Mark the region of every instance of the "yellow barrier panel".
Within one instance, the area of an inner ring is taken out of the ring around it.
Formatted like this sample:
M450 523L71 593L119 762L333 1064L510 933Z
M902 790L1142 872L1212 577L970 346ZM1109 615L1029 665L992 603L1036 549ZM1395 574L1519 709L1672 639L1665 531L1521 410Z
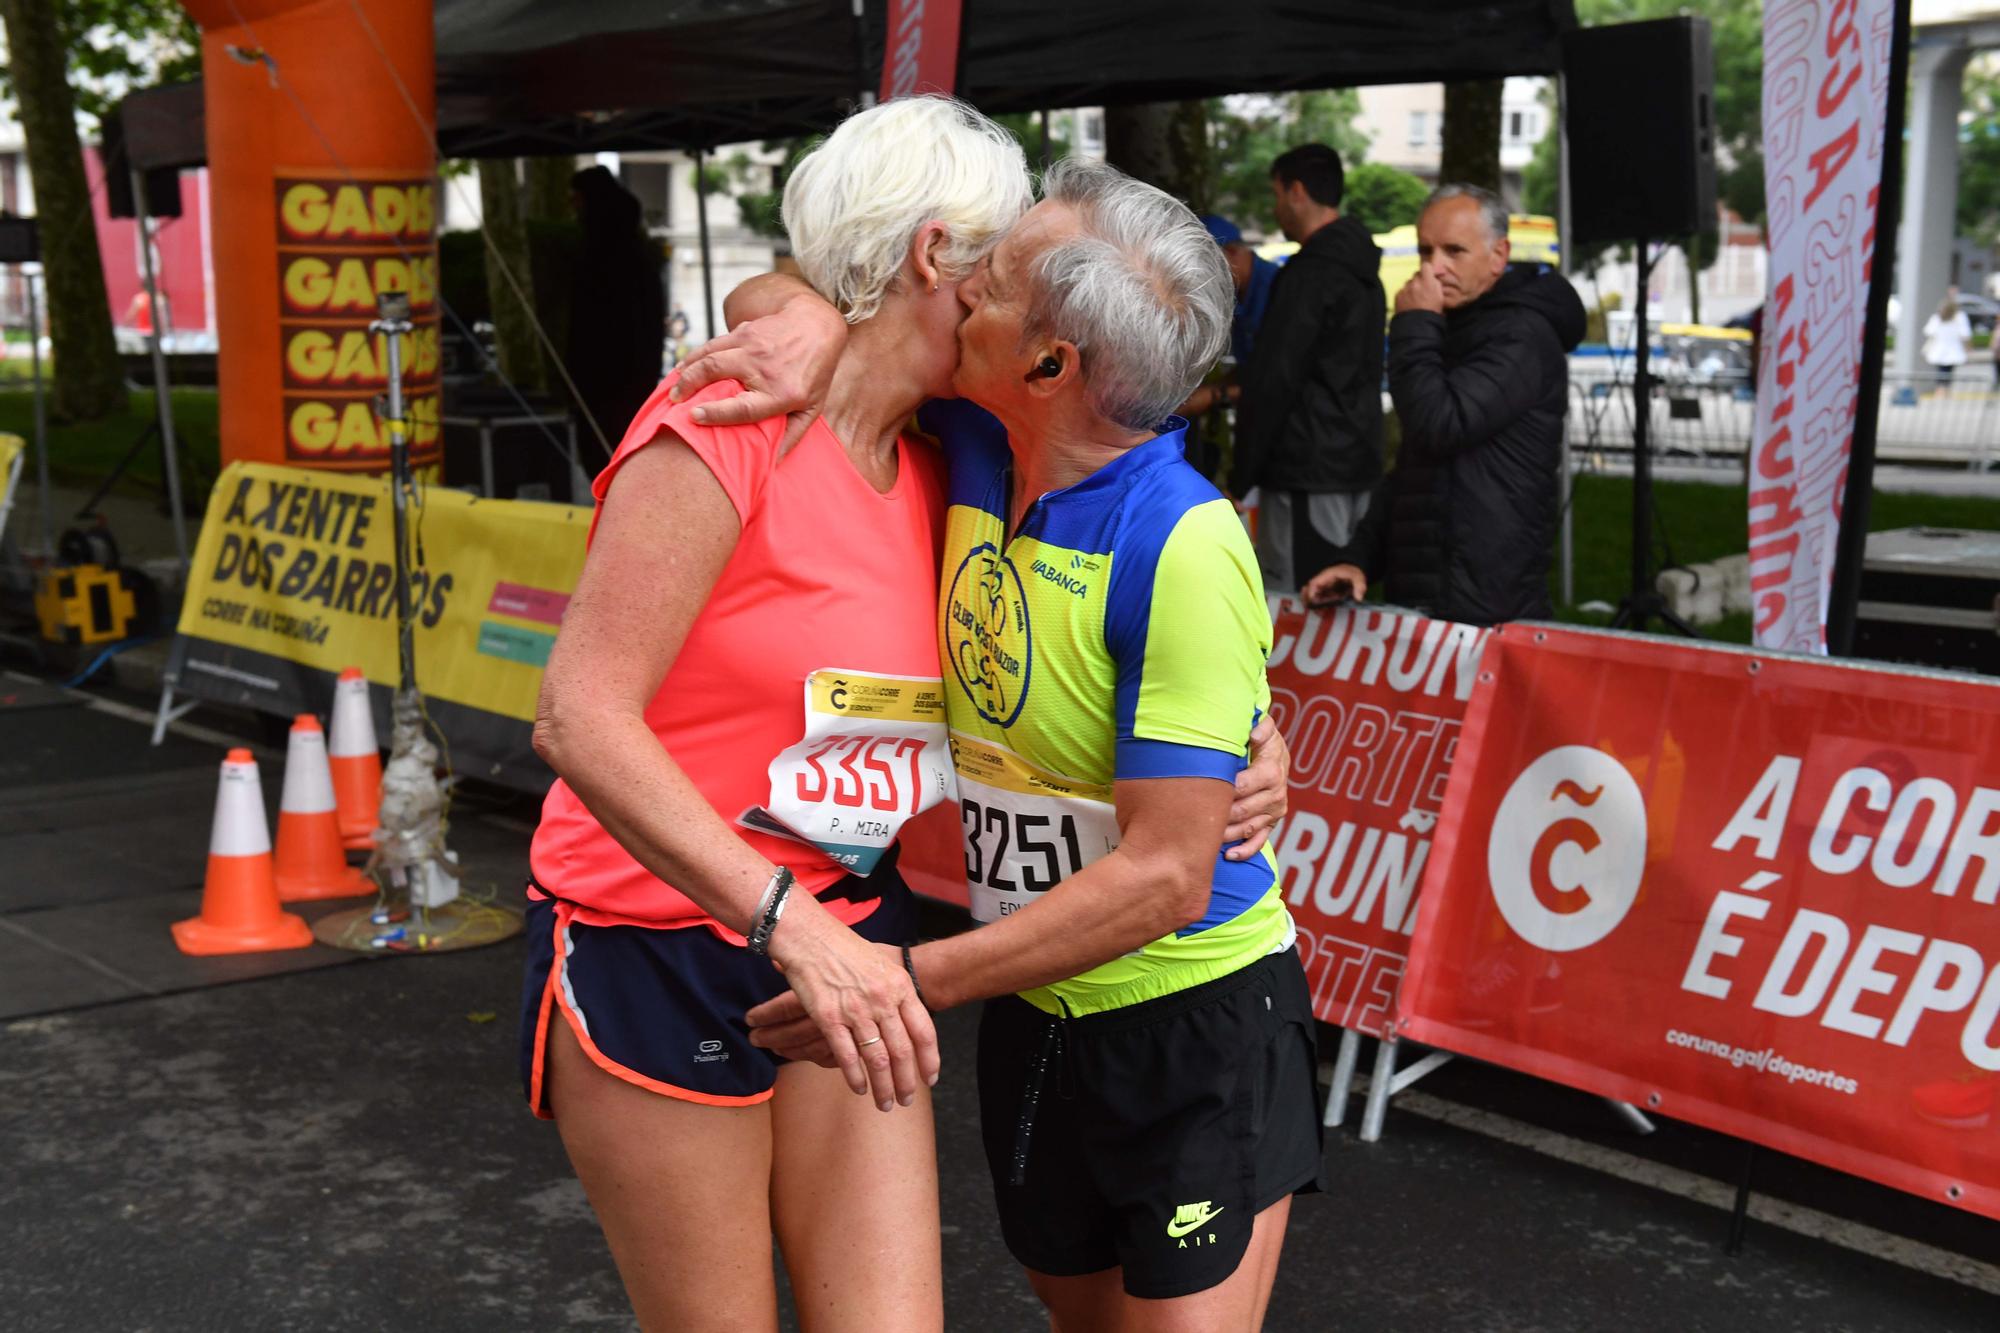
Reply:
M0 432L0 536L5 533L9 516L13 507L25 460L25 441L18 435Z
M329 709L335 680L343 667L359 666L370 680L386 734L386 691L398 678L391 498L387 479L240 461L227 466L210 499L182 609L171 686L184 692L286 714ZM469 746L467 771L532 784L547 777L528 747L544 664L582 565L591 510L567 505L483 498L427 487L411 520L422 555L412 578L418 683L454 751Z

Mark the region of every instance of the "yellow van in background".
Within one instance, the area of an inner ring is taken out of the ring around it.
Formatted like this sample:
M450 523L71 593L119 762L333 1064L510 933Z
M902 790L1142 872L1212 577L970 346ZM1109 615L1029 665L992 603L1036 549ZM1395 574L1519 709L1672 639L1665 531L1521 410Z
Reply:
M1511 261L1517 263L1540 263L1555 265L1560 264L1560 246L1556 220L1548 215L1510 215L1509 236ZM1385 310L1385 323L1396 293L1415 273L1419 266L1416 228L1412 223L1373 236L1381 250L1380 277L1388 304ZM1281 240L1257 248L1257 253L1266 259L1279 260L1297 252L1297 243Z

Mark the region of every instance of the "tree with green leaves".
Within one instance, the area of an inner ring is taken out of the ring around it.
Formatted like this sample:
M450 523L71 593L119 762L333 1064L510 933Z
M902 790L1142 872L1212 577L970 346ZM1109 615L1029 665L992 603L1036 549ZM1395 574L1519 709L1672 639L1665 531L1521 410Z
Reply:
M777 165L756 161L740 150L710 169L706 182L711 192L733 194L742 224L754 234L776 239L785 237L781 213L783 191L792 171L818 141L816 136L764 142L761 146L765 153L782 152L783 156Z
M100 122L124 94L134 88L193 79L200 75L199 28L175 0L42 0L32 7L48 12L65 56L67 79L76 109L88 127ZM19 94L12 67L0 63L0 97L17 102ZM8 9L16 8L16 0L6 0Z
M765 155L781 154L781 160L774 165L739 150L709 168L705 181L711 192L733 196L742 224L752 233L777 240L785 237L781 214L781 200L786 181L801 160L819 140L818 136L802 136L794 138L764 141L760 146ZM1037 113L1013 113L994 117L1021 145L1031 169L1038 169L1043 155L1042 120ZM1063 118L1050 117L1047 157L1051 163L1069 155L1070 146Z
M1156 186L1184 202L1199 214L1212 209L1211 148L1206 104L1198 100L1124 105L1105 109L1105 149L1107 162L1135 178Z
M521 158L524 176L522 211L526 223L565 223L573 221L572 178L578 168L578 158L573 154Z
M1498 193L1502 186L1499 152L1504 80L1457 81L1445 85L1439 169L1439 181L1474 185Z
M1693 13L1710 22L1714 71L1714 112L1718 201L1746 222L1760 227L1765 219L1762 107L1762 6L1759 0L1576 0L1577 20L1586 26L1642 21ZM1554 213L1558 187L1558 132L1552 116L1549 130L1524 175L1524 204L1532 211ZM1712 265L1720 251L1714 228L1679 242L1696 274ZM1691 284L1698 320L1699 284Z
M1957 208L1957 232L1988 248L2000 244L2000 69L1978 57L1968 66L1962 84L1963 115L1960 131L1960 169Z
M1121 169L1168 190L1200 211L1217 211L1255 232L1277 233L1268 167L1287 148L1312 141L1334 146L1351 172L1364 163L1369 139L1357 124L1361 111L1359 94L1349 88L1266 97L1155 104L1140 110L1107 109L1107 157ZM705 180L712 191L734 196L744 225L754 233L774 238L783 237L779 206L786 178L817 139L801 138L764 142L763 149L784 154L775 166L739 151L711 165ZM1032 168L1038 168L1043 157L1042 120L1037 113L1014 113L995 117L1021 144ZM1067 118L1058 114L1050 118L1047 157L1052 163L1070 154ZM1408 184L1383 180L1385 210L1394 213L1408 197Z
M1421 179L1403 170L1382 163L1364 163L1347 170L1342 211L1360 221L1371 234L1380 234L1398 227L1415 223L1430 189Z
M1693 14L1706 18L1712 30L1714 111L1719 200L1747 222L1760 226L1764 218L1764 171L1761 122L1763 9L1760 0L1575 0L1578 21L1586 27L1635 22Z
M999 115L992 118L1009 131L1022 146L1031 170L1039 172L1045 162L1051 164L1070 155L1069 118L1058 113L1048 116L1048 133L1045 147L1043 135L1043 120L1041 114L1024 112Z
M1561 131L1558 122L1559 109L1555 82L1550 80L1543 89L1539 100L1548 113L1543 122L1549 127L1532 151L1531 158L1522 171L1521 204L1525 213L1557 216L1561 205Z
M1243 228L1277 234L1270 174L1270 163L1289 148L1316 141L1336 149L1350 174L1365 161L1369 139L1357 123L1361 113L1359 94L1351 88L1290 94L1270 99L1212 99L1208 104L1213 169L1212 208Z
M503 379L520 387L539 391L545 384L544 363L529 303L532 299L532 270L524 210L524 192L516 158L485 158L477 162L483 228L489 248L483 258L499 371Z
M194 25L176 3L159 0L0 0L9 56L0 73L0 94L12 101L23 130L41 234L54 378L51 407L58 420L91 421L127 411L128 400L113 333L78 129L78 111L94 119L105 113L117 88L182 74L198 60Z

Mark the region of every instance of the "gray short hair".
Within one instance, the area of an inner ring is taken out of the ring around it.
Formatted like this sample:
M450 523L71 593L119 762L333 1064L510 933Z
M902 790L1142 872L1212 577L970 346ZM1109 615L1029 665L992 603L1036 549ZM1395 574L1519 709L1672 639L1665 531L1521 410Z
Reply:
M1044 185L1045 198L1072 207L1082 222L1081 234L1046 251L1031 265L1025 329L1027 337L1054 335L1074 343L1081 355L1083 379L1094 408L1104 417L1134 431L1153 431L1192 392L1227 347L1235 300L1234 286L1220 249L1193 213L1176 199L1103 164L1067 158L1051 168Z
M1477 204L1491 241L1496 244L1509 236L1510 217L1508 208L1497 194L1483 187L1465 183L1446 183L1435 189L1426 200L1421 211L1428 211L1433 205L1455 198L1470 198Z

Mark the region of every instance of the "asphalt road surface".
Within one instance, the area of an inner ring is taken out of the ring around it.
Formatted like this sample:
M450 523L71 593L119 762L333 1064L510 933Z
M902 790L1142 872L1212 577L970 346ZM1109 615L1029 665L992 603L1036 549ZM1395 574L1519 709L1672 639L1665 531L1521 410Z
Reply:
M632 1326L615 1272L552 1128L525 1112L513 1072L519 941L465 954L365 961L192 988L142 966L146 934L100 959L53 916L94 895L101 930L116 931L172 905L184 886L118 892L169 839L174 786L199 810L212 793L212 737L152 763L142 801L120 791L121 745L137 756L144 729L94 709L89 752L47 746L32 763L6 764L10 735L83 724L0 716L0 864L37 866L32 887L0 900L0 991L27 1015L38 985L81 958L130 982L63 980L44 1010L0 1023L0 1326L19 1330L538 1330ZM1328 1195L1299 1201L1270 1310L1270 1329L2000 1330L2000 1226L1766 1151L1753 1164L1758 1192L1741 1254L1723 1248L1743 1144L1671 1122L1640 1138L1589 1095L1461 1061L1397 1099L1381 1143L1360 1144L1350 1127L1327 1135ZM1039 1330L1047 1322L994 1233L971 1079L974 1013L941 1017L946 1076L937 1090L948 1327L967 1330ZM501 879L519 870L534 803L469 797L456 830L475 874ZM150 835L120 834L120 820L149 821Z

